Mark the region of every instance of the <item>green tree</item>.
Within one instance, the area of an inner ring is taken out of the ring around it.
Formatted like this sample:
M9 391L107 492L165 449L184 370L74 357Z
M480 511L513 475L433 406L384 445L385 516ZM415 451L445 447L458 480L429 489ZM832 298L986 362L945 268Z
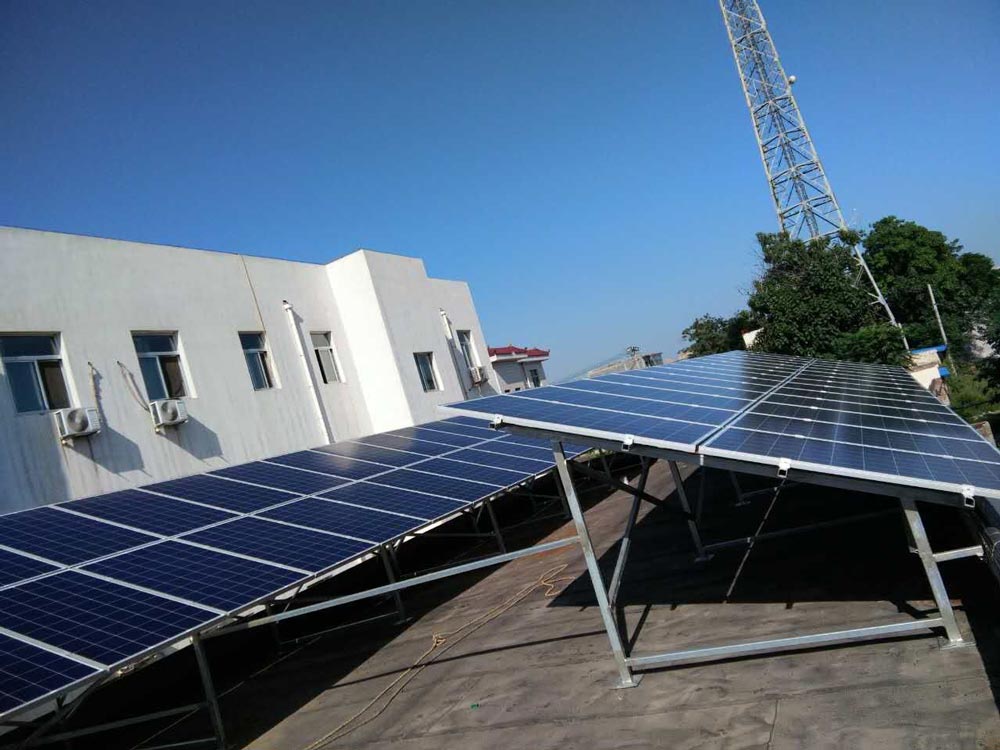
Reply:
M864 257L898 320L903 323L912 347L942 344L940 334L927 291L929 283L933 288L953 356L965 358L974 329L987 323L1000 298L1000 274L993 269L993 261L986 255L964 252L957 240L949 240L944 234L914 223L890 216L876 222L864 238Z
M906 362L907 355L898 331L883 320L879 310L872 306L869 293L863 282L858 284L858 270L852 243L859 241L856 233L845 232L836 240L825 238L807 242L791 238L786 234L758 234L765 270L755 282L749 301L750 312L763 328L752 347L756 350L813 357L894 363Z
M743 348L742 334L757 327L748 311L742 310L731 317L727 318L707 314L698 318L682 332L682 338L691 343L683 350L691 356L698 356L724 352Z

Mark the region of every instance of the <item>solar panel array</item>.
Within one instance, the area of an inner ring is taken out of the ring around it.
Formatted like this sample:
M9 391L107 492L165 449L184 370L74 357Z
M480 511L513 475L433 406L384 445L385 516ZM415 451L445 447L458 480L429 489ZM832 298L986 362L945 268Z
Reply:
M969 489L983 497L1000 498L1000 452L957 415L919 385L902 367L840 362L759 353L731 352L457 404L447 408L467 415L500 416L508 423L566 434L622 441L631 436L635 444L676 450L696 455L778 466L785 458L800 469L961 494Z
M129 490L0 516L0 715L5 715L65 691L177 641L219 619L240 612L444 518L551 470L552 448L545 442L491 431L479 420L459 417ZM573 456L586 449L573 446Z

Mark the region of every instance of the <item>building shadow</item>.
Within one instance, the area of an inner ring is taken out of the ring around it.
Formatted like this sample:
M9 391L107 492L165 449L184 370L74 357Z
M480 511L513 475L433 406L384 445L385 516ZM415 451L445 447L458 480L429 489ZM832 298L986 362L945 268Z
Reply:
M88 438L74 440L72 446L67 448L86 457L94 463L108 471L117 474L144 469L144 462L139 445L111 425L104 408L103 395L104 375L95 365L88 363L92 393L101 421L101 429L98 434Z
M175 428L167 428L162 435L168 440L199 460L204 460L223 456L223 450L217 433L195 417L189 414L187 421Z

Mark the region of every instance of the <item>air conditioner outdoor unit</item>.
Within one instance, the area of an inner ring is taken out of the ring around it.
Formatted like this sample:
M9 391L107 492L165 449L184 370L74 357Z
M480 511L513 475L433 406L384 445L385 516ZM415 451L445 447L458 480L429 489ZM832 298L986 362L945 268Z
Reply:
M61 441L68 444L76 437L82 437L94 434L100 431L101 425L100 415L98 409L93 407L74 407L57 410L53 413Z
M469 368L469 373L473 384L476 385L487 382L488 378L485 368L482 366L473 366Z
M188 420L188 415L185 403L180 399L162 399L150 402L149 407L152 418L157 431L162 431L162 427L182 424Z

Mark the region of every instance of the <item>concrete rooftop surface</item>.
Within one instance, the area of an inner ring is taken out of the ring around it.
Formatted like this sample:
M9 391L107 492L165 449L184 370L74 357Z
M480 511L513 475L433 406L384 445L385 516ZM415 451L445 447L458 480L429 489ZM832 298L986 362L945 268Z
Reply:
M261 651L260 641L209 641L230 745L255 750L319 750L323 748L392 748L402 750L549 748L1000 748L998 586L983 564L971 558L941 565L963 631L976 645L942 651L934 634L649 671L637 688L614 691L615 671L581 553L573 546L403 592L412 619L408 624L363 626L286 646L279 659L272 648L267 664L257 665L246 655ZM735 581L745 548L727 550L697 565L682 518L666 509L645 504L619 600L633 654L899 621L934 609L917 557L909 554L899 513L757 543ZM806 486L785 488L765 526L770 530L899 507L889 499ZM711 542L753 533L770 501L768 493L738 507L726 474L705 471L704 537ZM605 576L609 578L631 498L592 487L581 494ZM527 524L507 534L510 549L572 534L572 527L560 519ZM924 516L932 541L962 543L964 530L954 509L925 507ZM150 727L122 747L180 741L203 734L207 720L200 716L170 727L152 739ZM673 489L665 463L655 464L646 489L662 497ZM164 685L167 661L135 675L135 693L142 681ZM411 669L431 647L436 633L445 637L421 668ZM319 628L315 619L297 625L304 634ZM282 623L280 637L291 640L299 633ZM685 480L692 494L701 480L696 474ZM554 585L531 587L548 573Z

